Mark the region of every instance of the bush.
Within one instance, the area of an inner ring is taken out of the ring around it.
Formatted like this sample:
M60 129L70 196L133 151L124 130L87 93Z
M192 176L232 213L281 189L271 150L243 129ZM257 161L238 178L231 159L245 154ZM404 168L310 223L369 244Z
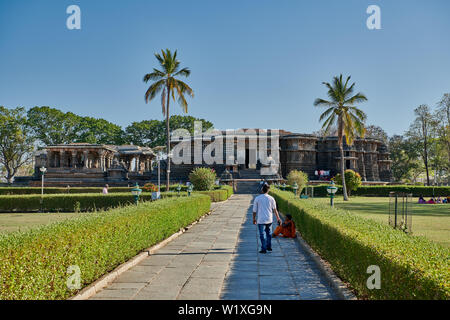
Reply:
M390 191L399 192L412 193L414 197L424 196L425 197L433 197L433 191L435 196L447 197L450 193L450 187L435 187L421 186L399 185L392 186L386 185L388 186L362 186L352 193L353 196L363 196L388 197ZM329 195L326 190L329 185L327 184L321 185L314 185L314 197L324 197ZM335 194L342 195L342 186L337 185L335 186L339 188ZM286 191L293 191L292 186L286 186Z
M16 232L0 236L0 299L65 299L78 293L68 289L66 285L68 267L72 265L79 266L81 273L81 286L85 287L106 273L133 257L141 251L161 241L196 220L210 210L210 199L203 195L194 195L190 197L182 197L144 203L139 206L129 206L105 212L88 214L78 218L70 219L25 232Z
M350 169L346 170L345 171L345 181L348 195L350 196L350 195L352 191L356 191L362 184L362 180L360 174ZM334 178L335 183L342 186L342 179L341 174L337 174Z
M215 183L216 179L216 172L209 168L195 168L189 175L189 179L190 181L193 185L195 190L198 191L207 191L212 189Z
M302 191L306 186L308 182L308 175L305 173L301 171L295 170L291 170L287 176L288 184L292 186L295 182L296 182L298 186L298 190L297 191L300 195Z
M408 235L403 232L369 219L365 219L348 212L331 208L327 205L310 200L302 200L294 197L292 193L272 189L271 193L275 198L281 212L291 214L302 236L324 259L328 261L337 275L350 284L360 298L381 299L450 299L450 272L449 263L450 249L435 243L427 239ZM369 265L378 265L381 270L381 290L368 290L366 283L369 276L366 272Z
M134 203L134 200L130 192L126 193L114 193L105 195L101 194L44 194L42 205L41 204L41 195L20 195L0 196L0 212L29 212L42 210L48 212L55 212L92 211L100 209L105 210L120 206L128 205ZM151 193L142 193L140 197L140 201L151 200Z

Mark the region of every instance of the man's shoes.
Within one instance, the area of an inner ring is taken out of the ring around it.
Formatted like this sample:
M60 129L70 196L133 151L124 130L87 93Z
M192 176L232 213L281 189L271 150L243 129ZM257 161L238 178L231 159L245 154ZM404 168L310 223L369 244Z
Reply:
M267 250L271 252L272 250L272 248L267 248Z
M264 254L268 252L265 250L260 250L259 253L260 253Z

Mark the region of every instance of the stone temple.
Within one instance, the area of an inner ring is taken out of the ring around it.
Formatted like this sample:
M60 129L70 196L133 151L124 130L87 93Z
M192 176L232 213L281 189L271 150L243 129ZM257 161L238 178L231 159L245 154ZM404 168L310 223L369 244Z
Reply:
M188 175L195 167L209 167L215 170L218 175L223 181L261 179L278 181L286 177L291 170L300 170L307 173L311 182L328 180L340 171L340 157L337 136L320 137L309 134L293 133L281 130L243 129L230 134L226 131L217 131L212 135L205 135L186 138L173 136L171 140L171 181L175 183L188 181ZM111 186L124 186L158 181L158 174L155 152L150 148L131 145L120 146L79 143L49 146L35 154L35 174L31 177L16 177L16 183L36 186L40 186L40 167L46 167L45 186L100 186L107 183ZM366 183L385 183L391 181L391 162L386 145L379 140L368 138L355 140L352 146L344 145L345 169L352 169L359 173ZM166 159L160 162L161 182L165 181Z

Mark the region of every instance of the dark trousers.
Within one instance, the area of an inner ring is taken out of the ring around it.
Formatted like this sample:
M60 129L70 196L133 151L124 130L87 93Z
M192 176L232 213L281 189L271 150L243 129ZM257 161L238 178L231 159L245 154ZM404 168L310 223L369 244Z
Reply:
M261 250L265 251L266 250L270 248L271 248L271 234L272 224L270 223L268 224L258 224L258 228L261 244Z

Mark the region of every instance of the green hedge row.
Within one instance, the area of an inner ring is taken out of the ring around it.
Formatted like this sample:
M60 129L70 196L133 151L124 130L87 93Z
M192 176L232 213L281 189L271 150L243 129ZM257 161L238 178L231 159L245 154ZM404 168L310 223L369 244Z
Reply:
M79 266L81 273L81 286L85 287L103 275L131 258L143 250L163 240L199 218L210 210L210 197L195 194L190 197L183 197L164 199L154 202L146 202L138 206L128 206L104 212L93 213L27 231L0 235L0 300L11 299L66 299L78 293L67 288L68 266Z
M98 193L102 193L102 187L72 187L68 189L61 187L44 187L44 194L61 194ZM0 187L0 195L14 195L37 194L41 194L41 187ZM108 193L120 193L131 192L134 186L128 187L108 187ZM169 191L176 191L178 184L170 186ZM166 192L166 186L161 184L161 192ZM181 190L186 191L188 186L181 185ZM142 188L142 186L139 187Z
M380 197L389 196L389 192L399 192L412 193L414 197L424 196L425 197L432 197L434 191L434 195L443 197L450 196L450 187L443 186L439 187L413 186L404 185L400 185L396 186L363 186L359 187L356 191L352 191L351 194L353 196L376 196ZM328 196L327 189L328 185L318 185L314 187L314 197L321 197ZM338 186L337 194L342 194L342 186ZM285 191L293 191L292 186L286 186Z
M102 193L102 187L72 187L68 189L63 187L44 187L44 194L65 194L94 193ZM14 195L37 194L41 194L41 187L0 187L0 195ZM109 187L108 190L109 193L120 193L131 192L134 186L128 187ZM169 189L171 191L177 191L178 184L172 184ZM188 187L187 185L181 185L181 191L187 191ZM166 192L166 186L161 184L161 192ZM215 186L214 189L218 189L222 187L232 187L226 186Z
M442 246L422 237L411 236L385 225L355 215L345 211L334 209L310 199L305 200L294 197L292 193L273 189L271 193L277 201L281 212L291 214L302 236L323 258L329 262L336 274L352 286L360 298L379 299L450 299L450 267L449 263L450 249ZM381 273L381 289L369 290L366 285L368 277L367 268L372 265L380 266Z
M134 203L134 199L129 191L125 193L112 193L105 195L97 193L95 194L90 193L84 194L44 194L41 206L41 195L16 195L0 196L0 212L32 212L36 211L55 212L89 211L102 210L106 210L120 206L128 205ZM210 197L212 202L225 201L232 193L232 187L224 186L219 189L208 191L195 191L194 193L206 194ZM143 192L140 197L140 201L151 201L151 193ZM162 198L179 196L177 192L162 192L161 195ZM187 192L180 192L180 196L186 196Z

